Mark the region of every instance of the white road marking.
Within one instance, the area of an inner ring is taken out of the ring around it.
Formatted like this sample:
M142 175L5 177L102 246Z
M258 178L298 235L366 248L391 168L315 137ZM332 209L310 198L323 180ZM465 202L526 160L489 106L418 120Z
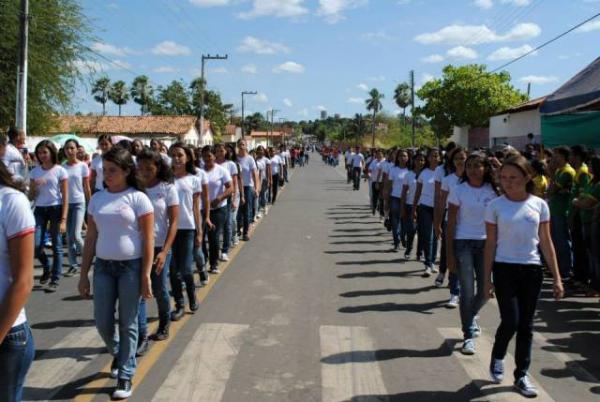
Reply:
M516 402L523 401L523 397L515 391L499 392L498 388L512 387L513 373L515 368L514 359L510 353L505 356L505 379L503 384L498 385L490 383L489 368L490 358L493 345L493 340L488 336L483 334L475 340L476 346L476 355L470 356L465 356L457 350L453 353L467 373L469 377L473 379L484 396L480 398L475 399L475 401L486 401L495 402L499 401ZM462 331L458 328L438 328L438 331L444 339L448 341L454 339L462 340L463 336ZM536 401L545 402L554 402L554 400L532 377L532 381L538 389L539 395Z
M222 398L236 359L241 347L243 334L249 329L248 325L211 323L203 324L198 328L189 344L152 400L153 402L174 401L189 401L220 402Z
M365 402L379 400L388 393L384 383L382 373L376 358L374 342L367 328L363 327L329 326L320 326L321 356L323 360L321 364L322 386L322 402L343 402L352 400L360 395L364 397L357 400Z

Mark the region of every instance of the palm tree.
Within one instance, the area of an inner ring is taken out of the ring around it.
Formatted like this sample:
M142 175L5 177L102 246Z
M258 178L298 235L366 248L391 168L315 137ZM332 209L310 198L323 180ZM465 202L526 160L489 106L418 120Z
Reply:
M110 79L107 77L102 77L95 81L92 87L91 92L94 98L94 100L102 104L102 114L105 115L106 113L106 104L109 100L110 86Z
M119 116L121 116L121 111L122 105L126 104L129 99L129 92L125 82L121 80L114 82L109 92L109 96L110 100L118 106Z
M403 109L403 124L406 125L406 109L411 103L411 98L410 87L408 83L404 82L397 85L394 94L394 99L399 108Z
M132 85L130 92L133 101L141 106L141 113L142 117L148 110L148 107L152 97L153 93L153 88L149 82L149 78L144 75L140 75L133 80Z
M350 128L356 139L356 143L358 146L358 141L364 134L366 130L366 123L362 115L363 114L355 114L355 115L354 119L350 122Z
M376 114L381 110L383 106L381 101L385 96L374 87L369 93L370 98L365 101L366 106L367 110L373 111L372 122L372 149L375 145L375 122Z

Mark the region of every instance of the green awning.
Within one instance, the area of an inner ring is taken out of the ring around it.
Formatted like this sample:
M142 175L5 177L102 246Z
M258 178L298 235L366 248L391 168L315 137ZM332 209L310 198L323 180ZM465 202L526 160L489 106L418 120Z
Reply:
M541 125L542 137L542 142L545 147L554 147L564 145L570 146L579 144L591 148L600 149L600 112L584 112L559 115L542 115Z

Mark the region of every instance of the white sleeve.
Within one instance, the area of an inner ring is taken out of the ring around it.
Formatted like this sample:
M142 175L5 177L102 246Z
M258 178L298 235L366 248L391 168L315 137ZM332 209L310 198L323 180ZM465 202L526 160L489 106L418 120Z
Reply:
M28 201L24 194L15 191L4 196L3 205L3 213L2 226L3 224L7 240L9 240L27 235L35 232L35 220Z
M488 223L496 225L497 223L497 216L495 206L496 202L491 202L486 208L485 210L484 219L486 223Z
M172 206L179 205L179 201L178 194L176 188L173 184L169 184L168 186L167 184L166 200L167 206Z
M459 207L461 206L461 203L459 195L460 191L460 186L454 186L450 191L447 200L448 203Z
M548 222L550 219L550 213L548 205L543 199L540 199L541 206L540 215L540 223Z
M137 219L150 214L153 214L154 210L151 202L147 195L139 191L134 194L134 203L133 208L135 212Z

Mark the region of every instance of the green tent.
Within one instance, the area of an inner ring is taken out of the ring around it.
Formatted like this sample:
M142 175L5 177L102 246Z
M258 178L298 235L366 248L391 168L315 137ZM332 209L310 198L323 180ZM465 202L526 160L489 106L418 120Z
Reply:
M589 148L600 149L600 112L592 111L586 112L552 115L542 115L541 125L543 145L546 147L554 147L562 145L572 146L577 144L584 145Z

